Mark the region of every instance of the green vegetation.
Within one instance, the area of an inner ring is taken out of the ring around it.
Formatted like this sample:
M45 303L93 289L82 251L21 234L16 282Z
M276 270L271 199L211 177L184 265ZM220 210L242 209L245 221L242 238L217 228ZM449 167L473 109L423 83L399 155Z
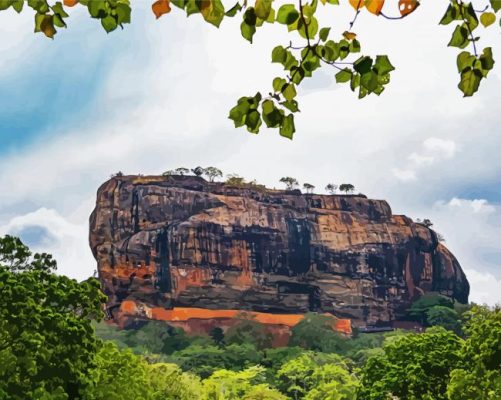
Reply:
M115 325L101 320L103 296L95 279L78 282L55 274L56 264L49 254L33 254L16 238L5 236L0 241L0 399L165 400L357 400L472 400L497 400L501 391L501 309L453 304L450 300L437 294L422 295L409 309L408 316L428 327L423 333L398 331L382 333L355 333L351 339L332 331L332 318L311 312L293 329L288 347L271 348L272 337L264 327L243 312L232 328L214 327L207 336L191 337L182 330L158 321L138 322L135 329L119 330Z
M355 189L354 185L345 183L339 185L339 189L341 192L345 192L346 194L351 193L353 193Z
M282 177L280 180L280 182L285 184L287 190L292 190L296 188L299 184L299 183L296 178L290 177Z
M338 185L331 183L330 183L326 185L325 189L330 195L335 194L338 189Z
M335 11L330 7L340 5L339 0L294 0L289 3L276 5L272 0L241 0L226 8L222 0L201 1L197 0L157 0L152 3L152 10L157 18L171 12L173 5L189 16L198 14L208 23L218 28L226 18L241 17L240 33L243 38L251 43L258 30L265 24L276 24L287 30L291 36L284 45L278 45L272 50L271 61L281 65L285 72L272 80L272 89L249 96L241 97L228 114L236 127L246 127L249 132L258 133L263 123L270 128L277 128L282 136L291 139L295 132L294 115L300 111L297 100L297 91L304 79L312 77L321 67L330 68L337 83L349 85L350 90L357 93L360 99L372 94L379 96L390 82L391 74L395 69L387 55L361 55L362 46L355 33L357 18L361 12L368 12L377 17L394 20L406 18L420 8L420 0L402 0L385 4L385 0L348 0L354 12L351 21L347 20L345 26L319 26L319 16ZM488 0L486 8L478 9L471 3L461 0L444 0L444 15L436 15L436 22L442 25L452 25L452 34L448 46L460 49L456 62L459 75L458 87L464 96L472 96L493 68L495 63L491 47L480 48L479 27L490 29L496 26L497 14L501 8L500 0ZM52 39L60 28L66 28L69 19L68 7L79 6L85 8L91 18L99 20L105 31L109 33L131 22L132 13L130 0L20 0L1 0L0 11L11 8L20 13L27 9L34 14L35 32L40 32ZM340 6L349 7L347 2L342 2Z

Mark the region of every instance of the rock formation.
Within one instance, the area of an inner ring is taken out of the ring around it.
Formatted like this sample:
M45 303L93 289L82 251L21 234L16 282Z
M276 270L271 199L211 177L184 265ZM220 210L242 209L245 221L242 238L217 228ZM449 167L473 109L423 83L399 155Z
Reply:
M124 315L152 316L169 309L241 310L282 315L301 314L311 311L329 313L339 318L351 320L357 326L388 325L402 317L412 300L424 293L433 291L466 303L470 287L457 260L438 240L435 231L404 216L393 215L387 201L367 199L364 195L327 195L303 194L299 191L281 191L268 189L258 185L231 186L221 183L209 183L201 178L176 176L121 176L112 178L98 189L96 207L90 218L90 244L98 265L99 277L109 298L108 309L115 320Z

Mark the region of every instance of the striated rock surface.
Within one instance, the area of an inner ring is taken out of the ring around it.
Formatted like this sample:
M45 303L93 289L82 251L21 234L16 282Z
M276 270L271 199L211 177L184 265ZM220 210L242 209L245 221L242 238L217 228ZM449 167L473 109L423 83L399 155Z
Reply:
M148 317L152 309L193 308L211 310L246 310L258 313L301 314L310 311L330 313L339 318L352 320L355 325L388 325L402 316L412 300L424 293L432 291L466 303L470 287L457 260L438 240L434 231L404 216L393 215L386 201L368 199L361 195L328 195L302 194L298 191L277 191L258 186L236 187L218 183L210 183L200 178L175 176L163 177L123 176L112 178L99 188L95 209L90 218L90 245L98 264L99 277L109 298L108 309L115 320L134 309L136 314Z

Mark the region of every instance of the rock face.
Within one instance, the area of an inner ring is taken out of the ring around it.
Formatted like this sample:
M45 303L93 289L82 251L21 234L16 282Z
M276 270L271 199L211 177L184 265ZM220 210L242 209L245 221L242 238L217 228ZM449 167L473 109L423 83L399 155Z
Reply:
M435 232L405 216L393 215L386 201L368 199L361 195L326 195L302 194L298 191L277 191L258 186L236 187L218 183L210 183L200 178L175 176L163 177L123 176L111 178L98 189L96 208L90 218L90 244L98 265L98 273L109 299L108 308L113 317L118 319L123 301L134 302L137 313L152 308L171 309L175 307L217 310L245 310L264 313L301 314L310 311L330 313L339 318L350 319L356 326L388 325L402 317L412 300L424 293L432 291L466 303L470 287L457 260L438 240Z

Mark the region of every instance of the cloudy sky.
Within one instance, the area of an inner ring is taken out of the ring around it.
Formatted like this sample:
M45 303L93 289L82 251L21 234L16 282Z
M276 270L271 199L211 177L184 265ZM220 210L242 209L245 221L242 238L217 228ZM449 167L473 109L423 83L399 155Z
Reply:
M327 182L350 182L370 197L387 199L395 212L415 218L430 218L462 265L472 285L471 301L492 303L501 302L501 139L499 107L501 100L501 62L474 98L464 100L456 87L458 79L455 64L456 50L445 47L453 28L437 26L445 3L425 0L419 10L404 21L390 21L363 13L354 28L366 54L388 54L397 68L384 95L359 101L347 87L334 84L334 71L326 68L300 90L301 114L296 117L297 132L293 142L280 137L275 131L263 129L258 136L234 128L226 116L238 97L269 89L273 77L281 73L279 66L270 63L271 49L277 44L287 44L290 39L282 26L267 26L259 31L252 46L239 37L238 21L225 21L218 31L202 21L199 15L187 19L178 9L156 22L147 1L134 1L133 24L107 35L98 24L76 8L68 20L69 28L58 33L53 41L33 33L33 15L0 12L0 234L19 234L32 248L53 253L59 261L59 272L81 279L92 274L96 266L87 244L88 222L98 186L114 172L155 174L180 166L215 165L227 173L236 173L271 186L279 186L278 179L286 174L323 188ZM346 7L327 7L321 16L321 23L331 25L335 36L345 31L354 13ZM501 43L497 29L482 34L481 46L492 45L496 54L501 54ZM396 1L387 1L387 14L397 14Z

